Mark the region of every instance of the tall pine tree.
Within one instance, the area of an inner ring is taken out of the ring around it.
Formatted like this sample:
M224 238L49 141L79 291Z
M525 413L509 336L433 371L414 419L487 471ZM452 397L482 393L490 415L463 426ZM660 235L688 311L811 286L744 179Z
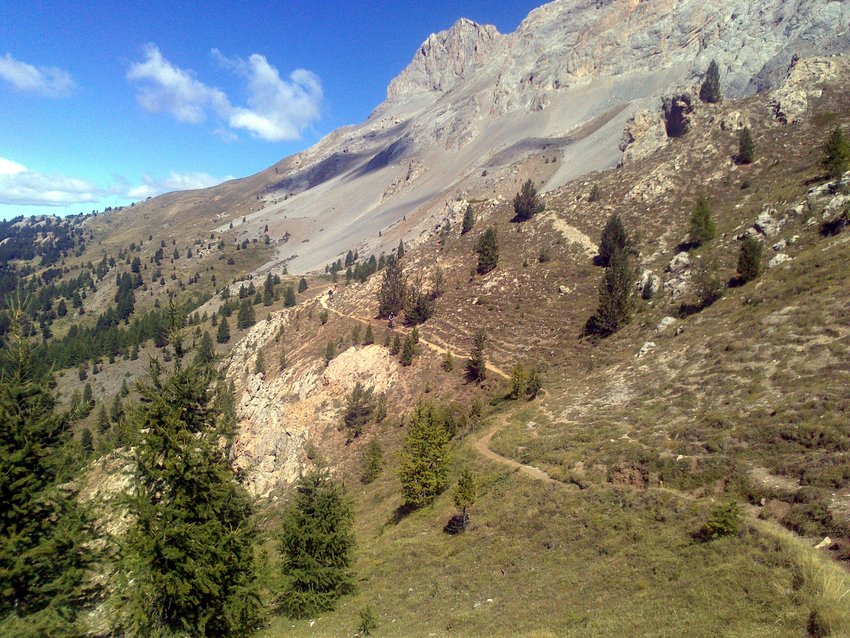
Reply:
M228 449L219 442L231 438L235 420L225 400L216 401L211 388L216 376L208 363L184 366L182 341L172 327L172 343L176 354L174 370L166 372L155 362L151 365L149 381L138 386L142 401L134 415L136 429L145 434L136 447L133 492L128 503L133 522L122 547L122 571L127 581L120 593L118 630L131 636L176 635L196 637L211 636L246 636L258 626L260 610L256 593L253 550L252 505L249 496L237 482L227 459Z
M70 436L65 416L56 413L46 378L36 374L31 349L22 334L18 312L4 352L5 371L0 379L0 592L0 636L75 636L83 633L76 625L77 617L89 593L86 586L86 568L92 557L85 546L91 535L91 529L82 509L67 488L58 486L62 447Z
M429 504L446 489L448 472L448 446L452 436L447 426L445 411L432 402L419 401L409 421L408 432L403 447L399 472L405 506L418 508Z
M284 612L292 618L307 618L332 609L339 597L353 591L353 579L350 569L354 545L354 537L352 532L353 508L342 485L332 479L326 469L318 468L302 476L296 486L294 498L284 514L280 546L283 578L280 604Z

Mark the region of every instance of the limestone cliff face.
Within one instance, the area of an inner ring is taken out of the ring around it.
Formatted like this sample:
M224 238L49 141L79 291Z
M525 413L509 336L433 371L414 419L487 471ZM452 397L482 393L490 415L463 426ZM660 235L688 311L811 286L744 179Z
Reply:
M430 36L421 46L409 66L390 83L387 92L387 101L399 101L419 95L424 92L446 92L487 66L490 57L503 37L492 25L481 25L462 17L450 29Z
M549 93L601 79L660 70L678 66L683 68L683 79L693 80L703 73L711 59L717 60L725 78L725 93L733 98L773 85L783 77L793 56L849 50L850 46L850 3L826 0L762 0L754 3L743 0L556 0L531 12L514 33L501 36L493 26L481 26L469 20L459 20L450 30L432 35L423 43L410 65L390 84L386 101L396 103L431 93L435 98L483 78L498 78L489 89L498 112L537 109Z

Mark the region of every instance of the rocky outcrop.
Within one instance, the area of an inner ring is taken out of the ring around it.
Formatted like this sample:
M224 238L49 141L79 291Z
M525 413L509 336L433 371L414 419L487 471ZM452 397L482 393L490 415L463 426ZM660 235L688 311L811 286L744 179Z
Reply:
M391 102L402 101L426 92L444 93L470 77L489 62L493 51L499 40L503 37L493 25L480 25L466 18L461 18L450 29L429 36L422 44L411 62L402 73L392 80L387 90L387 100Z
M665 127L663 115L658 111L644 110L632 117L625 127L620 149L623 153L621 163L625 164L648 156L666 145L669 139Z
M776 117L782 122L788 124L795 124L803 117L808 109L809 100L820 97L821 91L818 85L833 80L840 71L847 71L846 60L819 58L802 59L794 58L786 78L782 85L771 93L771 99Z

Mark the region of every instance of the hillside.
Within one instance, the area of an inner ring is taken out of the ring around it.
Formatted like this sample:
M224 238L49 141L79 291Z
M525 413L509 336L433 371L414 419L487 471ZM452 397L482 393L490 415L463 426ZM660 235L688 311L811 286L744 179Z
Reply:
M832 130L850 130L850 67L847 6L843 3L581 2L563 0L536 9L512 35L465 20L427 39L370 118L259 174L203 191L172 193L98 216L20 220L3 227L0 332L6 334L15 297L27 299L25 330L40 369L50 373L70 432L62 478L96 512L104 555L89 572L112 599L85 610L88 636L112 635L116 593L125 585L115 563L129 519L124 510L133 453L148 431L134 431L143 402L136 384L159 365L174 368L173 328L179 328L192 355L204 351L233 389L234 431L219 442L257 510L254 549L262 566L259 591L267 621L258 636L355 636L365 608L375 612L377 636L850 636L850 268L850 172L833 181L823 168L824 145ZM276 605L282 516L301 473L326 466L346 488L354 513L354 591L340 598L333 611L293 621ZM441 407L450 426L447 488L424 508L405 507L398 473L415 406L423 400ZM606 337L585 332L600 297L599 235L615 214L628 233L630 319ZM463 470L471 470L478 490L464 534L445 533L455 508L452 492ZM379 305L383 282L396 264L408 281L406 310L390 325ZM739 254L745 237L761 245L760 275L744 284L737 277ZM699 246L690 241L689 222L701 197L710 209L716 232ZM527 179L538 189L545 209L520 222L512 200ZM357 384L373 394L372 410L356 432L344 422ZM700 99L700 83L711 59L720 62L723 99L713 104ZM472 379L465 368L478 330L487 335L485 379ZM488 273L477 267L480 241L495 230L499 261ZM362 481L364 460L375 441L383 451L383 468L372 481ZM753 162L739 162L739 140L745 127L753 133ZM543 388L511 397L513 379L538 379ZM705 525L717 519L735 529L712 539ZM760 43L742 52L733 45L754 35ZM431 311L414 323L412 299Z

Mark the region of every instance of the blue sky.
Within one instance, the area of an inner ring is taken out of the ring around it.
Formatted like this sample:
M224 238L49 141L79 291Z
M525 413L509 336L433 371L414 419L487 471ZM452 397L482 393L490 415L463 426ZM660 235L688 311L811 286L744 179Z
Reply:
M98 2L36 1L0 2L0 218L22 214L91 212L171 190L208 186L225 178L247 176L312 144L339 126L362 121L384 99L387 83L409 63L421 42L431 33L450 27L460 16L495 25L504 33L513 31L538 1L345 2L341 0L273 2Z

